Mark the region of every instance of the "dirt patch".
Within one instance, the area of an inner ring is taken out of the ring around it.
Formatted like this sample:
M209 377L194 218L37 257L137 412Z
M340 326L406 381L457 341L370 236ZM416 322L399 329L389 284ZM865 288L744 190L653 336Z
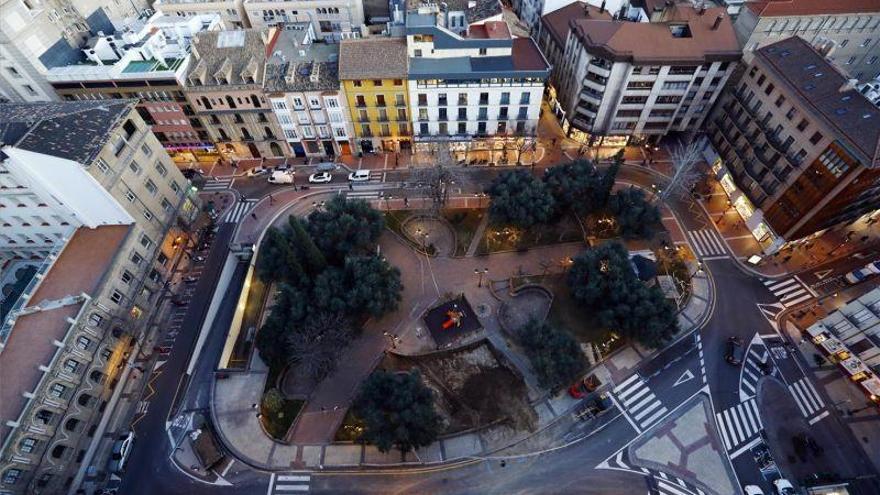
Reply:
M524 380L511 364L485 339L461 348L418 356L408 356L390 355L385 362L386 369L408 370L415 367L421 370L426 385L435 391L437 409L446 421L447 426L444 435L484 426L498 422L505 422L517 429L534 429L537 424L537 415L528 402L528 392Z
M532 320L540 322L546 320L552 301L552 297L548 290L535 286L519 289L516 294L503 303L499 311L499 322L504 329L512 334Z

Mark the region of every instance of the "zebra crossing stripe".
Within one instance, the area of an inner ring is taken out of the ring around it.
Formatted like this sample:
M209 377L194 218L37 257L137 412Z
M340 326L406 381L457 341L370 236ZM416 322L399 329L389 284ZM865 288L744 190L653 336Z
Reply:
M615 390L618 396L621 400L625 402L627 401L626 397L633 392L639 390L644 386L644 382L639 381L630 387L626 387L625 390L621 390L621 387L619 387Z
M704 229L703 230L691 231L685 233L693 246L695 251L698 256L703 257L717 255L723 255L725 258L727 253L722 240L719 238L714 230Z
M308 474L292 474L288 475L276 475L270 483L270 493L278 493L301 492L305 492L309 491L309 484L311 476Z
M669 410L665 407L663 407L653 415L641 422L640 424L643 428L647 428L651 426L655 422L661 418Z
M731 450L733 446L730 439L728 438L728 434L726 429L724 426L725 423L722 414L724 414L720 412L716 414L716 421L718 425L718 428L721 433L722 439L726 450Z
M813 297L812 294L807 293L797 299L784 302L783 304L787 307L793 306L810 299Z
M773 279L764 280L763 283L770 291L775 293L776 290L780 288L798 282L793 278L788 278L780 282L779 280Z
M667 495L693 495L691 492L679 486L664 480L658 480L658 490L660 494Z
M801 394L800 389L795 386L797 384L793 384L788 386L790 392L794 398L803 416L805 417L809 416L808 412L805 407L805 402Z
M634 374L628 378L624 381L615 387L614 391L615 393L619 393L622 389L626 387L635 380L639 379L641 377L637 374Z
M763 424L761 420L756 401L753 400L748 402L749 406L753 413L755 419L759 428L759 429L763 429Z
M624 394L618 394L624 404L630 407L634 401L640 397L646 394L650 391L647 387L635 387L629 390ZM638 390L638 393L625 398L623 397L633 390Z

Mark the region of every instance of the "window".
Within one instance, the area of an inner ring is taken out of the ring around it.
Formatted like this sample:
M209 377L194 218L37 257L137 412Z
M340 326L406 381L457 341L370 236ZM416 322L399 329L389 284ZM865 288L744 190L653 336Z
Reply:
M132 273L128 270L124 270L121 275L120 278L121 279L123 283L128 284L132 281L134 277Z
M402 86L403 84L403 80L401 79L394 79L393 81L393 85L396 86Z
M88 320L91 325L96 327L100 326L103 320L103 316L97 313L91 313Z
M64 370L68 373L76 373L79 368L80 363L74 359L67 359L63 366Z
M415 49L414 52L414 56L417 57L422 57L422 50L420 49Z
M319 109L321 108L320 101L318 98L314 97L310 97L309 100L309 104L311 109Z
M829 148L819 156L819 160L834 176L839 178L842 174L848 170L849 164L839 155Z
M521 93L520 104L522 105L526 105L530 103L530 93L526 92Z
M21 453L31 453L34 449L37 442L35 438L28 437L21 440L19 444L19 449Z
M163 198L161 202L162 209L166 212L171 212L174 208L173 206L167 199Z
M775 103L774 103L777 108L781 107L786 100L786 98L782 95L780 95L775 101Z
M155 196L157 194L158 190L158 189L155 183L148 179L145 183L145 187L150 194L151 196Z
M419 128L419 134L421 135L425 135L429 134L429 127L427 123L420 123Z
M141 170L142 170L140 166L136 161L132 161L129 165L130 170L137 175L141 174Z
M58 383L53 383L49 389L49 395L56 398L61 398L65 392L67 388L65 385Z
M165 177L167 174L167 168L162 164L156 161L155 168L157 172L160 176Z
M822 133L816 132L811 136L810 141L811 144L816 145L823 137Z
M763 74L761 75L760 75L757 81L757 83L759 87L763 85L763 84L766 80L766 78Z
M439 123L439 134L442 135L447 135L448 133L448 125L446 122L443 122Z
M845 63L846 65L850 65L854 63L856 59L856 57L852 56L854 57L850 57Z
M136 196L132 190L128 189L125 194L126 200L127 198L130 202L134 202L136 200Z
M499 113L498 118L501 119L507 119L508 117L508 107L500 107L499 109Z
M808 121L805 119L801 119L801 120L797 126L797 130L802 132L806 129L808 125Z
M386 105L385 96L380 94L376 96L376 105L380 107L385 107Z
M418 111L418 120L423 121L425 121L429 119L428 114L428 110L425 108L419 108Z
M143 257L138 253L137 252L133 252L130 259L134 265L140 265L143 261Z
M842 41L841 40L840 46L843 47L847 46L847 45L849 41L850 40L846 39Z
M149 156L152 154L152 149L145 143L141 145L141 150L144 155Z
M654 86L652 81L630 81L627 86L627 89L641 90L644 89L650 89ZM666 88L666 84L670 83L664 83L664 89L672 89L670 88ZM687 88L687 85L683 86Z
M121 304L121 303L123 299L123 294L117 290L114 290L111 295L110 298L111 301L117 304Z
M146 235L142 235L140 239L140 243L144 248L148 249L153 245L153 241Z
M466 128L467 126L465 122L459 122L457 126L457 132L459 135L463 135L467 134L467 130Z
M88 350L91 344L91 340L87 337L85 336L81 336L77 338L76 347L81 350Z
M383 84L382 80L373 80L373 83L374 87L381 87Z
M105 175L110 173L110 168L106 162L102 159L98 158L97 162L96 162L98 170Z
M458 108L458 117L457 115L458 120L467 120L467 108Z
M764 91L765 95L770 95L775 88L775 85L771 83L769 84L768 84Z
M487 55L487 49L485 48L479 48L479 55Z
M12 485L16 484L20 478L22 473L21 469L12 468L5 471L3 475L2 480L3 484Z
M406 106L405 102L405 98L403 94L396 94L395 97L395 105L399 107L402 107Z
M362 87L362 81L360 80L354 80L353 82L353 86L356 87Z
M792 120L796 113L796 109L793 107L792 106L786 114L786 118L789 120Z
M459 93L458 96L458 105L468 105L468 97L467 93Z
M172 191L179 194L181 190L179 185L175 182L177 181L171 181L170 184Z

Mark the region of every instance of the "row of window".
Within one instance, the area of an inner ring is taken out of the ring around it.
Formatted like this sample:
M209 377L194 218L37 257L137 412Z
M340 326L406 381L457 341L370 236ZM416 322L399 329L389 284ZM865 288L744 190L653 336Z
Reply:
M502 120L506 120L510 118L509 111L509 107L503 106L498 109L497 119ZM518 107L517 120L524 120L528 118L528 113L529 107L525 106ZM489 120L488 113L488 107L480 107L477 116L477 120ZM442 107L438 109L437 120L444 121L449 119L447 108ZM468 108L458 108L457 117L455 120L468 120ZM428 108L419 108L418 121L425 121L429 120Z
M376 79L370 81L373 87L382 87L385 85L385 81L380 79ZM352 83L354 87L366 87L365 85L367 81L361 80L353 80ZM392 85L398 87L403 86L403 79L392 79Z
M492 104L508 105L511 101L511 92L501 92L498 102ZM469 105L469 98L468 93L457 93L457 105L461 106L465 106ZM449 105L449 100L446 93L438 93L436 105L442 107ZM531 92L520 92L519 105L530 105L531 97ZM490 96L488 92L479 92L478 105L489 105ZM428 95L420 92L417 97L418 101L418 106L428 106Z
M375 106L380 107L384 107L388 106L385 94L379 94L374 96ZM395 106L400 107L405 107L406 105L404 94L399 93L395 95ZM357 107L367 107L367 100L365 95L358 94L355 97Z
M436 135L450 135L450 129L448 123L441 121L438 125L438 132L434 133L430 132L429 124L425 123L420 123L419 128L419 135L423 136ZM498 122L495 130L495 134L508 134L508 122ZM469 135L466 122L458 122L456 129L456 135ZM517 134L521 134L525 133L526 127L526 123L522 121L515 122L514 130ZM487 135L487 122L478 122L477 131L476 135Z

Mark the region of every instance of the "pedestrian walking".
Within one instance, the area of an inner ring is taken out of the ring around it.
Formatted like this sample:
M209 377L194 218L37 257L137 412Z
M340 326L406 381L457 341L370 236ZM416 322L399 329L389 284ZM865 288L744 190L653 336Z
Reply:
M404 206L407 207L408 207L408 199L405 195L404 197Z
M269 194L268 198L269 200L269 204L272 205L274 204L274 199L272 194Z
M257 220L257 216L256 213L251 213L251 215L252 219Z
M349 182L348 185L349 190L353 190L353 183L351 182Z

